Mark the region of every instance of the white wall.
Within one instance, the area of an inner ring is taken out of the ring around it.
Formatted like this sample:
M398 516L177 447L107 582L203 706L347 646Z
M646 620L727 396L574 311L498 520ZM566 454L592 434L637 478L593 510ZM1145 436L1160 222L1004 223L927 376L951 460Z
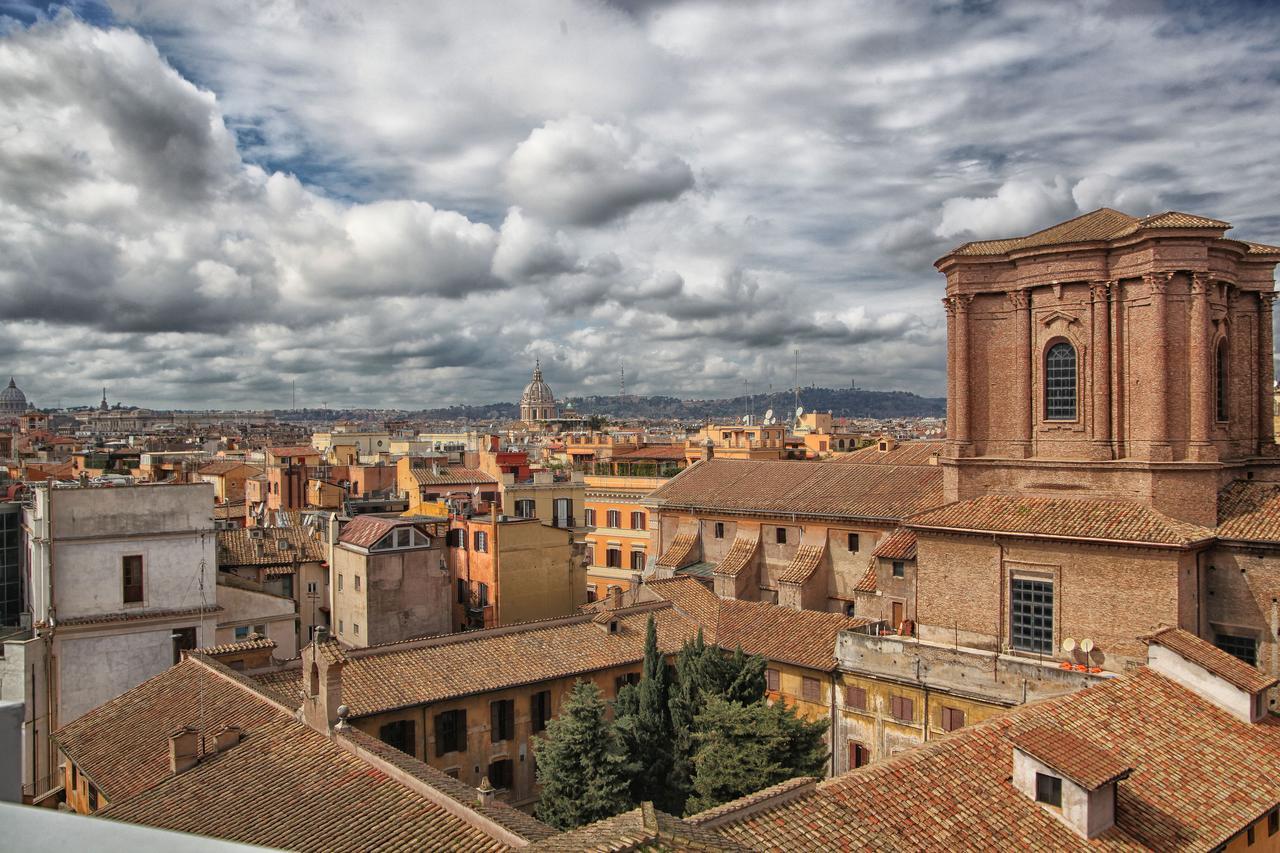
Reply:
M59 679L58 726L65 725L86 712L136 686L145 680L165 670L173 664L173 633L176 627L196 626L198 621L194 617L189 623L157 626L149 625L144 630L77 637L62 636L56 642L55 652L59 663ZM206 617L207 626L212 628L212 617Z
M1156 671L1178 682L1247 723L1254 722L1255 703L1252 695L1238 688L1204 668L1185 659L1172 650L1153 642L1149 645L1148 656L1149 666Z

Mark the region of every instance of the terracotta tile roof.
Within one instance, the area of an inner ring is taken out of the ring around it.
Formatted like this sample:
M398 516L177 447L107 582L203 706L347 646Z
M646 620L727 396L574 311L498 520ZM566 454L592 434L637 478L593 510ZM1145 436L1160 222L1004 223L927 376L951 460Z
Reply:
M648 460L686 460L686 448L682 445L656 445L613 452L610 459L615 461Z
M780 583L802 584L812 576L821 563L826 551L825 543L821 545L803 544L799 545L789 564L777 578Z
M878 576L875 561L871 560L867 568L862 577L857 583L854 588L856 592L875 592L878 587Z
M1116 240L1147 228L1202 228L1222 231L1231 228L1229 223L1174 211L1137 218L1109 208L1101 208L1023 237L969 242L954 249L951 255L986 255L1003 254L1015 251L1076 243Z
M1280 542L1280 484L1241 480L1236 480L1220 491L1218 498L1218 521L1217 534L1220 538L1242 540Z
M57 619L57 624L61 626L74 626L171 618L219 613L224 609L218 605L208 605L183 608L142 609Z
M873 621L859 617L849 617L836 613L793 609L763 602L722 600L700 583L690 578L673 578L646 582L645 587L702 625L705 639L729 650L740 646L749 654L760 654L773 661L784 662L822 671L829 671L835 667L835 642L840 631L864 626Z
M836 456L832 461L844 464L911 465L930 465L933 459L941 454L945 446L941 441L920 441L897 442L891 450L880 451L877 443L853 452Z
M263 473L261 468L237 461L215 461L201 467L196 472L201 475L219 476L242 469L247 469L245 473L251 475L255 475Z
M1255 243L1246 241L1245 244L1247 247L1247 254L1280 254L1280 246L1276 246L1265 244Z
M663 567L678 568L694 561L694 551L698 542L696 533L677 533L669 547L658 557L656 564Z
M1182 629L1168 628L1146 638L1149 643L1159 645L1169 649L1185 659L1205 669L1243 691L1250 693L1256 693L1266 689L1277 683L1277 679L1264 673L1202 639Z
M701 509L749 513L849 518L900 519L942 503L942 470L935 466L857 465L845 463L790 461L758 461L714 459L692 465L651 493L646 502L667 509Z
M246 501L241 500L239 501L228 501L220 504L216 504L213 508L213 518L218 519L228 520L231 519L243 519L247 517L247 508Z
M558 853L583 852L615 853L675 851L740 851L749 849L719 835L712 830L697 826L656 809L651 802L645 802L640 807L613 817L534 843L525 849L533 851L554 851Z
M1104 748L1099 747L1092 741L1070 733L1047 727L1031 727L1009 739L1014 746L1050 767L1088 791L1096 790L1104 785L1127 777L1133 769Z
M261 527L220 530L216 532L218 560L220 566L267 566L324 560L324 547L307 528L301 525L292 524L286 527Z
M1080 850L1089 849L1185 851L1212 849L1280 803L1280 720L1273 716L1258 724L1246 724L1179 684L1144 667L1132 673L1062 697L1031 704L816 785L814 792L716 824L717 832L756 850L829 851L835 838L844 849L917 850ZM1029 729L1047 727L1094 744L1134 772L1117 787L1116 826L1090 843L1011 784L1013 740ZM699 825L711 822L702 814L686 819ZM717 810L733 812L731 804Z
M322 452L309 445L298 445L296 446L284 446L272 447L268 449L269 453L277 458L301 456L320 456Z
M895 560L912 560L916 559L917 539L915 531L905 528L898 528L878 544L873 552L873 557Z
M622 631L610 635L592 623L593 614L534 622L521 626L460 633L437 638L346 650L342 702L350 707L353 718L396 708L438 702L515 686L553 680L613 667L639 663L643 658L645 627L650 611L656 616L660 648L673 654L698 630L694 621L671 608L650 606L619 611ZM297 696L302 684L300 664L292 660L288 668L269 673L255 673L255 678L288 696Z
M217 656L264 649L274 649L278 646L275 641L257 634L253 632L248 639L196 649L193 652L213 656Z
M450 467L440 466L434 470L430 464L423 465L411 465L410 470L410 475L418 485L452 485L495 484L499 482L491 475L482 470L462 467Z
M360 547L368 548L379 541L385 534L405 523L397 519L384 518L366 514L357 516L343 527L339 536L339 542Z
M751 565L760 549L760 538L758 530L753 532L746 532L740 531L725 556L715 568L714 573L723 576L735 577Z
M1048 498L989 495L978 498L954 503L913 516L905 524L914 529L938 529L1107 540L1117 542L1177 546L1185 546L1212 538L1212 530L1170 518L1138 503L1122 501L1075 498Z
M221 665L193 657L78 719L55 734L59 745L102 791L110 804L98 814L113 819L280 849L327 851L452 849L457 850L504 850L505 846L362 758L294 719L291 713ZM242 740L222 753L213 754L212 738L206 738L205 757L194 767L175 776L170 772L168 734L181 726L195 726L202 718L209 732L229 723L243 728Z

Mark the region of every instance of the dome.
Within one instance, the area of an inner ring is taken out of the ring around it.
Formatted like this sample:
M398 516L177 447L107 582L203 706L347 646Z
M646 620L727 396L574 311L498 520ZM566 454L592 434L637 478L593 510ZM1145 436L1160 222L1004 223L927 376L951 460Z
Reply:
M544 380L539 364L535 366L533 373L532 380L525 388L521 398L521 405L551 406L555 403L554 395L550 387Z
M0 391L0 417L19 416L25 413L27 409L27 401L25 395L17 386L12 376L7 387Z

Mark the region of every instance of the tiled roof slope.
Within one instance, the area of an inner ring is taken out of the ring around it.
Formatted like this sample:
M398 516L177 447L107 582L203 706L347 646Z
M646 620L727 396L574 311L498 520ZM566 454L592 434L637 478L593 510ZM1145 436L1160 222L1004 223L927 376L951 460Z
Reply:
M634 851L661 853L668 851L736 851L749 850L711 830L689 823L655 808L651 802L645 802L638 808L535 843L526 848L531 851L554 851L558 853L627 853Z
M987 255L1002 254L1020 250L1078 243L1114 240L1131 235L1142 229L1175 228L1208 229L1224 231L1230 228L1230 223L1185 213L1170 211L1141 218L1131 216L1109 208L1101 208L1023 237L970 242L957 247L950 255Z
M1172 546L1185 546L1213 537L1212 530L1170 518L1140 504L1122 501L1075 498L1048 498L990 495L953 503L912 517L905 524L914 529L942 529L1094 539Z
M835 664L834 654L836 638L841 631L868 625L871 620L834 613L792 609L767 603L720 599L703 585L690 578L679 577L647 582L644 587L669 602L703 626L705 639L729 650L740 646L748 653L762 655L768 659L825 671L831 670Z
M265 566L324 560L324 550L322 544L302 525L291 525L286 527L271 527L239 528L217 531L217 559L221 566Z
M669 509L698 508L735 512L851 518L900 519L942 503L942 471L936 466L859 465L844 463L713 459L695 464L656 489L646 501Z
M898 528L878 544L873 552L873 557L895 560L912 560L916 558L917 538L914 531L906 528Z
M871 560L861 579L857 583L854 588L856 592L875 592L878 588L878 575L875 560Z
M670 546L658 557L656 564L663 567L674 568L680 568L694 561L693 553L697 542L697 537L695 533L681 532L674 537Z
M1144 667L1129 675L1062 697L1020 707L1006 714L819 784L813 793L715 825L718 833L754 849L813 851L832 849L833 841L845 849L946 850L1208 850L1280 802L1280 722L1274 716L1258 724L1246 724L1186 688ZM1098 745L1134 771L1117 789L1116 826L1090 843L1011 784L1013 738L1033 727L1050 727ZM706 824L708 818L695 814L689 821Z
M609 635L593 624L589 615L530 623L515 630L497 629L346 651L342 700L356 717L401 707L413 706L640 662L643 658L645 627L651 607L639 612L620 612L622 631ZM671 608L654 609L660 646L664 652L675 652L696 633L696 623ZM301 688L301 669L291 668L254 676L287 696L296 696Z
M1090 740L1050 727L1032 727L1009 739L1013 745L1057 771L1086 790L1091 791L1128 775L1132 768L1105 749L1100 748Z
M344 526L339 536L339 542L366 548L370 547L375 544L388 532L406 523L399 519L383 518L367 514L357 516Z
M1218 523L1217 534L1219 538L1240 540L1280 542L1280 484L1241 480L1236 480L1220 491L1218 499Z
M428 464L410 466L410 476L420 485L456 485L489 484L498 483L494 477L483 470L460 467L439 466L435 468Z
M714 573L721 576L735 577L749 566L760 549L760 538L757 530L749 533L739 532L724 558L716 565Z
M933 458L941 453L945 445L937 441L908 441L895 445L891 450L881 451L876 443L856 451L834 457L832 461L844 464L909 465L930 465Z
M802 544L797 547L796 551L788 565L778 577L779 583L789 583L802 584L812 576L819 566L826 551L825 543L820 545L808 544Z
M233 654L242 652L266 649L274 649L278 646L275 641L255 633L250 635L248 639L195 649L196 653L213 656Z
M247 469L245 473L254 475L264 473L261 468L237 461L215 461L201 467L197 470L198 475L220 476L242 468Z
M1277 683L1277 679L1264 673L1202 639L1182 629L1167 628L1147 638L1148 642L1166 647L1185 659L1205 669L1245 692L1254 693L1264 690Z

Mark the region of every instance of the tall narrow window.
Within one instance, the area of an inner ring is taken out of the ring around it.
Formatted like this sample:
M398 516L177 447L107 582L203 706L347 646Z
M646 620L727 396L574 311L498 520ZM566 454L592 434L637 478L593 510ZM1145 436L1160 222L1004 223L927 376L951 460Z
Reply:
M1075 347L1064 341L1055 344L1048 350L1045 360L1045 417L1049 420L1075 420L1077 416L1077 360Z
M1011 607L1011 637L1013 647L1020 651L1044 654L1053 653L1053 584L1048 581L1013 579L1012 584Z
M1216 420L1221 421L1228 421L1228 358L1227 341L1224 339L1219 341L1216 351L1215 375L1216 385Z
M122 557L123 592L123 602L128 603L138 603L143 601L143 557L139 555L130 555Z

